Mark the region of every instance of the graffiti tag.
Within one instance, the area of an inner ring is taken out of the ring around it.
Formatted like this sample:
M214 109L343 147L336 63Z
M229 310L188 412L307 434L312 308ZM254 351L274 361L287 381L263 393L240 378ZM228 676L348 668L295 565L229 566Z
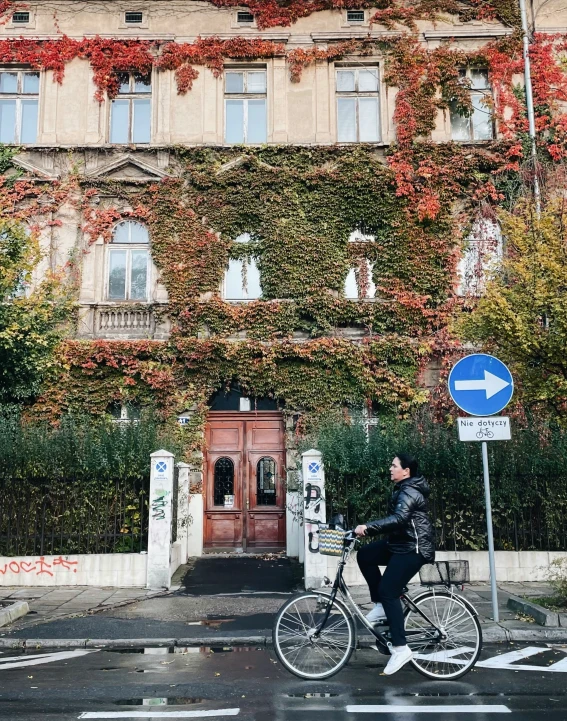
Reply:
M27 561L13 561L0 565L0 575L4 575L7 573L11 573L15 574L36 572L35 575L38 576L42 574L46 574L50 576L54 575L53 571L47 570L60 565L64 570L73 570L74 573L77 573L77 569L72 566L78 566L78 561L70 561L61 557L55 558L51 564L46 561L43 555L39 559Z

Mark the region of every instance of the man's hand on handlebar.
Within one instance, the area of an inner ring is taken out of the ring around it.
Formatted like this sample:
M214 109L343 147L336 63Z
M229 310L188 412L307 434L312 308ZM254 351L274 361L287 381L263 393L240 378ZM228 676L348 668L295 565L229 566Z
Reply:
M366 525L358 525L355 529L354 531L357 536L364 536L366 535L367 527Z

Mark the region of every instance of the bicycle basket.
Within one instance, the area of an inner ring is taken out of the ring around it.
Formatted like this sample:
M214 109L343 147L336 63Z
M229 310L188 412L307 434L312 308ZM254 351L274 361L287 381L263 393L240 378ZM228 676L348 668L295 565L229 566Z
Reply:
M464 560L455 560L453 561L442 561L431 564L426 564L419 570L421 585L425 586L440 585L444 585L448 586L455 585L461 585L470 581L469 562Z
M341 556L343 551L345 535L343 531L326 528L321 528L319 531L319 551L322 555L335 556Z

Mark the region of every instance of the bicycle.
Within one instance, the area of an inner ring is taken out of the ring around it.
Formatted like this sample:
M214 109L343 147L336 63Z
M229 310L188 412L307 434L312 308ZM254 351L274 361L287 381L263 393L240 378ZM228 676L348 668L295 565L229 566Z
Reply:
M494 437L494 433L489 429L488 428L484 429L480 429L476 434L476 437L479 439L486 438L491 439Z
M390 654L391 644L387 628L381 630L370 623L352 597L343 575L347 561L358 540L354 532L332 529L320 524L320 550L326 555L341 555L335 579L330 591L316 590L303 593L287 601L278 612L273 629L273 641L276 654L283 666L300 678L312 680L326 679L340 671L348 662L357 645L357 621L375 637L377 650L386 655ZM421 584L430 588L411 598L405 588L400 600L404 605L405 630L408 644L414 653L411 663L417 671L428 678L450 680L460 678L474 667L482 651L482 631L475 608L467 599L455 592L454 588L469 581L468 561L445 561L423 566L420 572ZM325 587L331 586L331 581L325 576ZM436 586L444 586L447 590L436 590Z

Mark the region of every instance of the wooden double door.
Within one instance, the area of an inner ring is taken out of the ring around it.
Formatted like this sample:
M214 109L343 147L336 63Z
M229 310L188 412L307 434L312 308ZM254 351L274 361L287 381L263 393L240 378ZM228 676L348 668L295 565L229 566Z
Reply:
M256 411L258 412L209 412L206 430L204 544L206 548L280 549L285 548L286 516L284 423L281 413Z

